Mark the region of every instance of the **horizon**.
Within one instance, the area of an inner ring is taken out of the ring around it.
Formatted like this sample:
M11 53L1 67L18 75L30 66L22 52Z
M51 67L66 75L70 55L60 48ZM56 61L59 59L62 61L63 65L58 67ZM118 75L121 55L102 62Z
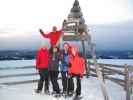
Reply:
M111 50L105 49L99 50L97 48L95 52L133 52L133 50L115 50L111 49L113 50L109 49ZM32 51L30 52L34 51L38 51L40 49L37 48L35 49L10 49L0 50L0 52L1 52L5 51L3 52L10 51L21 51L19 52L23 51L27 51L25 52ZM79 51L82 52L81 47ZM62 51L62 48L61 49Z

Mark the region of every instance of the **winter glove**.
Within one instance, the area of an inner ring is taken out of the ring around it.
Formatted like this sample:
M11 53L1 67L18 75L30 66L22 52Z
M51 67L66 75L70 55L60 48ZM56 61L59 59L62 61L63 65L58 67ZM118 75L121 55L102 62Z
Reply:
M69 74L67 75L68 79L72 77L72 76L73 75Z
M83 76L84 75L80 74L80 78L83 78Z
M39 29L39 31L42 35L44 33L42 29Z
M72 65L70 62L68 65L69 68L73 66Z

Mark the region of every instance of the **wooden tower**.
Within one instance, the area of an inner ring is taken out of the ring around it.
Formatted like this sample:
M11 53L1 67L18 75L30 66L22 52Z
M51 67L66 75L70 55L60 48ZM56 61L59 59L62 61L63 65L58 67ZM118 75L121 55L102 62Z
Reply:
M91 35L89 33L88 27L85 22L83 15L81 11L81 8L80 8L78 0L75 0L72 8L71 9L71 10L67 18L67 19L64 20L63 25L63 29L64 33L63 40L66 41L81 41L81 43L83 50L83 55L86 59L86 49L87 49L92 56L92 57L95 56L94 44L91 41ZM86 41L89 48L86 48L86 47ZM86 69L88 72L87 66Z

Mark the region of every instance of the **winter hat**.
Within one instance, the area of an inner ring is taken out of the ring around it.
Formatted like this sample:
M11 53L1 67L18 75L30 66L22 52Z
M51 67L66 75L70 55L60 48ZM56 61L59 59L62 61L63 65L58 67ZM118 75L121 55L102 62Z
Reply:
M45 39L41 41L41 48L43 46L47 46L49 50L50 46L50 42L49 39Z

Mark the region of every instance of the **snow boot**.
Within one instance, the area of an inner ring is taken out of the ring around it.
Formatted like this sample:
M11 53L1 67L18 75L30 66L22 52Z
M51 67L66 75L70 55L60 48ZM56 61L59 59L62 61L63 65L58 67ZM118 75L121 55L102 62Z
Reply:
M36 89L35 92L36 93L38 94L41 93L41 90Z

